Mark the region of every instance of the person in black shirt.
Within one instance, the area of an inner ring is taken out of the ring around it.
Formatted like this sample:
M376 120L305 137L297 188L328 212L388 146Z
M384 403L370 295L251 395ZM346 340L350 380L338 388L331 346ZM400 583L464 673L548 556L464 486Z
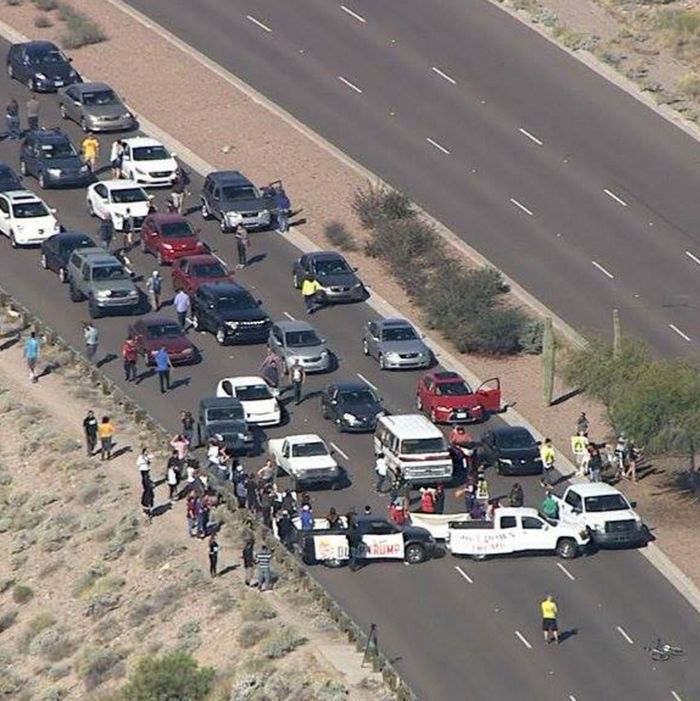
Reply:
M277 531L279 539L286 548L290 550L292 544L294 529L292 521L287 510L282 510L281 515L277 522Z
M216 534L211 534L209 541L209 559L210 573L211 577L217 577L217 569L218 555L220 547L216 538Z
M83 427L86 443L87 455L92 456L95 451L97 441L98 429L98 423L93 410L89 410L83 421Z
M245 584L250 586L252 582L252 578L255 566L254 541L251 537L246 542L242 552L243 565L244 567Z

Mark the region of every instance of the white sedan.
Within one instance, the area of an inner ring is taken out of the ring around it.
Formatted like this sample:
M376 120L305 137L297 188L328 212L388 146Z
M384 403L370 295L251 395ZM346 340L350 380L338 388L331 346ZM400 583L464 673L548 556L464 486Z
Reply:
M41 199L31 192L24 190L14 190L0 193L0 232L9 238L14 249L20 246L36 245L60 231L60 226L54 215L56 209L50 209Z
M124 227L124 220L129 215L133 217L135 230L140 230L144 219L148 214L151 198L137 183L126 180L106 180L93 183L87 188L87 208L90 215L105 220L111 219L115 230L122 231Z
M171 186L176 177L178 164L174 157L163 144L156 140L146 137L133 137L120 140L123 146L121 172L123 177L134 181L144 186Z
M255 376L232 377L221 380L217 386L216 397L234 397L240 400L244 410L246 422L254 424L269 426L281 424L281 410L278 398L278 391L269 387L263 378Z

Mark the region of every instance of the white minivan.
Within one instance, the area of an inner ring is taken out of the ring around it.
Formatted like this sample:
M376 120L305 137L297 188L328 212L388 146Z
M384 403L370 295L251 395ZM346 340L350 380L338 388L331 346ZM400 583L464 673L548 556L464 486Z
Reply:
M388 468L393 474L399 466L405 478L410 484L429 484L446 483L452 480L453 465L447 442L442 432L423 415L413 414L411 415L390 415L381 417L377 423L374 438L375 455L384 454Z

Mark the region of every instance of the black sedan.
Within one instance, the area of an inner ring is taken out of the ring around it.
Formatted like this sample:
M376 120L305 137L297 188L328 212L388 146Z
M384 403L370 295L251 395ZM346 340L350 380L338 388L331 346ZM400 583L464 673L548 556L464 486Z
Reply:
M72 67L70 61L56 45L47 41L33 41L24 43L13 44L9 49L6 60L8 76L27 85L30 90L37 92L55 92L60 88L81 81L81 77Z
M361 280L356 275L357 269L350 266L343 256L336 252L318 251L303 255L295 261L293 268L293 283L296 288L300 289L305 278L309 276L319 284L321 288L318 294L325 303L357 302L366 300L369 295Z
M479 454L482 460L496 468L499 474L525 475L542 473L543 467L540 456L539 445L528 430L524 427L512 426L504 426L487 432L481 437L482 444L479 449Z
M17 190L23 190L24 188L20 179L10 166L0 161L0 192L7 192Z
M82 248L92 248L97 246L90 236L82 233L66 231L54 235L43 241L41 245L41 252L40 263L43 268L57 273L61 282L67 282L67 268L68 260L73 251Z
M378 418L386 413L380 399L374 391L368 384L358 381L348 381L328 385L324 390L321 396L321 408L323 417L334 422L339 431L358 432L373 431Z

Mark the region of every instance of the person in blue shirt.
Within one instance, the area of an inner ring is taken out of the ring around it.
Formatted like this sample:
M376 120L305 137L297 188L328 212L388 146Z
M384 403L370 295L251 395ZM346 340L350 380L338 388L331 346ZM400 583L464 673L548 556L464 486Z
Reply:
M38 377L36 373L36 364L38 359L40 347L40 341L36 336L36 332L32 331L27 339L26 339L24 347L24 355L29 372L29 380L34 383L38 382Z
M277 232L281 234L288 232L289 225L288 221L291 208L291 203L282 186L281 185L277 187L275 194L276 221L277 225Z
M311 507L307 504L302 507L300 518L301 526L303 530L312 530L314 523L314 519Z
M159 379L161 393L164 393L170 389L170 371L172 365L165 347L161 347L157 352L154 357L156 369Z

